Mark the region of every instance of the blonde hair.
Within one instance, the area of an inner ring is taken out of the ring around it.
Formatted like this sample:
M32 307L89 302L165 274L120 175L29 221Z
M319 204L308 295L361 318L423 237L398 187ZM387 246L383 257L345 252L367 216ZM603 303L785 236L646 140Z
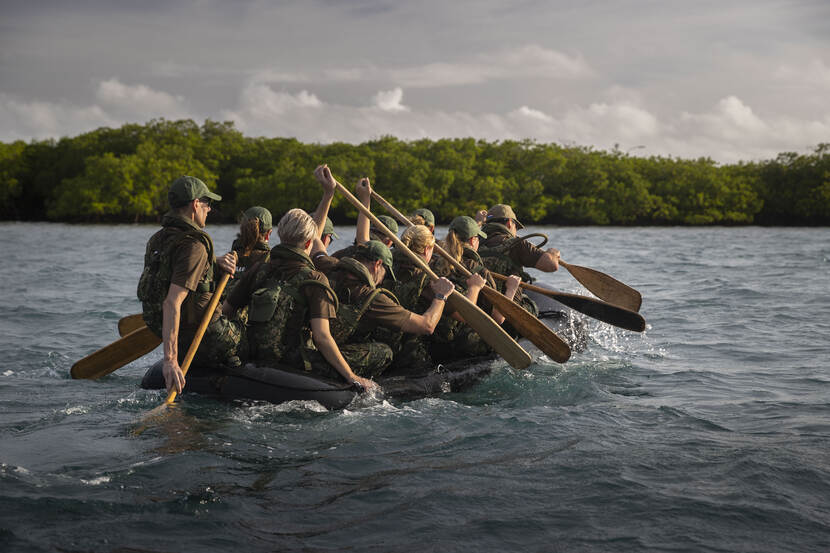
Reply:
M460 239L454 230L450 229L447 234L446 238L440 242L441 246L451 257L460 262L462 258L464 245L464 241ZM454 271L454 267L445 258L441 257L435 261L436 267L436 272L447 274Z
M301 246L316 236L317 231L317 227L313 219L303 209L295 208L288 211L280 220L277 230L281 243L296 246Z
M425 254L426 250L435 244L435 239L433 235L427 227L423 225L414 225L406 228L401 237L401 241L412 251L419 254Z

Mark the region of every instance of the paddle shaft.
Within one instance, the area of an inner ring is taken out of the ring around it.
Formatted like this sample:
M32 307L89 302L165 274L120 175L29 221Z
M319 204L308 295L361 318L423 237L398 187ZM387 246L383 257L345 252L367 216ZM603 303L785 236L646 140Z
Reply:
M453 290L448 300L470 326L513 367L519 369L525 368L532 362L529 354L483 311L456 290ZM435 281L439 278L422 258L410 251L408 247L401 242L398 237L381 222L353 195L341 184L335 180L337 190L357 209L367 217L374 224L375 228L391 239L397 248Z
M513 325L519 333L526 337L552 359L562 364L570 358L570 347L558 336L538 319L501 293L486 285L482 290L485 299L495 306ZM406 226L415 226L412 222L393 206L373 190L372 197L379 203L402 224ZM453 257L436 243L433 248L443 257L458 271L467 277L471 276L471 272L461 263Z
M220 300L223 291L230 277L230 273L223 273L217 286L206 309L202 319L183 361L180 366L183 374L186 374L196 353L204 335L211 321L214 312ZM175 400L177 393L175 389L171 390L162 406L171 404Z
M645 331L645 319L638 313L613 304L602 301L591 297L561 292L522 282L520 286L525 289L545 295L561 303L566 306L604 322L629 330L640 332ZM508 277L497 273L491 273L497 280L506 281Z

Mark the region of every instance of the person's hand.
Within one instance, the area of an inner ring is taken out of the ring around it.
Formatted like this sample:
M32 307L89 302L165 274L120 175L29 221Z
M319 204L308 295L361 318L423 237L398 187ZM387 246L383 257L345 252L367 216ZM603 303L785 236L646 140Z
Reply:
M482 226L486 220L487 216L487 211L485 210L478 210L475 216L475 221L479 224L477 225Z
M336 188L336 181L332 175L330 170L326 164L322 164L317 167L314 172L314 175L326 193L333 194Z
M468 289L480 289L484 287L486 283L485 279L478 273L473 273L467 278L466 282Z
M355 188L356 194L362 203L366 204L370 200L371 196L372 189L368 178L365 177L360 179Z
M445 277L442 277L437 280L433 281L430 285L432 290L436 295L441 296L447 298L451 294L454 289L453 283Z
M516 275L510 275L507 279L505 285L505 291L504 295L512 300L521 283L521 278Z
M558 270L559 266L560 255L560 251L555 248L547 248L546 253L550 255L554 265L554 271Z
M356 375L353 377L353 381L361 385L366 391L375 390L379 390L380 386L375 382L373 380L360 377Z
M217 259L217 264L221 270L228 273L233 276L235 272L236 268L237 259L237 255L235 251L227 252L223 257Z
M162 370L166 386L168 393L174 389L179 395L185 385L185 377L176 359L171 360L165 359L163 362Z

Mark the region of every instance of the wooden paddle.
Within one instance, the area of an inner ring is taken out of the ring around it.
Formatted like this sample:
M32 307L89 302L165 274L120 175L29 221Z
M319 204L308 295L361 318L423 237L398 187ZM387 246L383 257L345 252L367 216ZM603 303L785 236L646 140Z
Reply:
M516 303L491 287L485 286L481 291L487 301L497 308L522 336L526 337L542 351L556 362L563 363L569 359L571 354L570 347L547 326ZM382 205L388 212L402 224L406 226L413 226L412 222L393 206L373 190L372 198ZM434 247L436 251L450 263L457 270L469 278L471 272L462 264L455 259L436 243Z
M521 287L547 296L575 310L612 325L632 331L641 332L645 330L645 320L639 313L591 297L561 292L522 282ZM508 277L497 273L491 273L497 280L506 281Z
M574 278L599 298L611 303L632 311L639 311L642 301L642 296L638 291L602 272L590 268L569 264L560 259L559 264L566 268Z
M119 335L122 337L146 325L145 324L142 314L135 314L133 315L129 315L122 318L118 321L118 327Z
M449 295L448 302L481 337L514 368L523 369L531 364L531 356L481 309L455 290ZM354 196L339 183L335 180L337 190L357 209L371 220L376 228L392 240L398 249L405 254L434 280L439 279L421 257L413 253Z
M75 363L71 368L70 373L73 379L96 379L106 375L154 350L162 342L147 326L142 326L109 345L102 348Z
M223 273L207 307L201 321L183 361L180 366L183 374L186 374L202 340L207 328L211 321L214 312L219 303L223 291L230 277L230 273ZM173 403L177 395L176 389L170 391L167 397L163 403L149 412L141 419L144 421L157 415L164 411L169 405Z

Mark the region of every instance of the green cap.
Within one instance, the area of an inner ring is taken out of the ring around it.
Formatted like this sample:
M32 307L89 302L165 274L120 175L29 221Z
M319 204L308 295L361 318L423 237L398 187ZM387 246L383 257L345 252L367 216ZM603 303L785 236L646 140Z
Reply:
M331 235L335 238L339 238L339 237L334 230L334 225L330 218L327 217L322 235L324 236Z
M399 228L397 223L392 217L385 215L380 215L376 218L392 232L397 235Z
M392 280L396 280L392 267L393 257L390 249L382 242L375 240L370 240L358 246L357 246L355 254L360 257L366 258L370 261L380 260L385 267Z
M487 221L494 219L511 219L515 221L517 228L525 228L518 220L510 205L504 204L498 204L488 209Z
M168 195L169 204L173 208L181 207L193 200L205 197L219 202L223 197L210 191L205 183L196 177L188 176L183 176L176 179L171 186Z
M428 226L435 226L435 218L433 214L429 209L424 208L420 208L415 210L413 214L421 216L425 221Z
M487 239L487 234L482 231L475 220L468 216L458 216L450 224L449 229L454 231L464 242L474 236L478 236Z
M244 211L244 218L247 220L258 219L259 221L260 232L266 232L272 228L272 216L269 210L260 206L254 206Z

